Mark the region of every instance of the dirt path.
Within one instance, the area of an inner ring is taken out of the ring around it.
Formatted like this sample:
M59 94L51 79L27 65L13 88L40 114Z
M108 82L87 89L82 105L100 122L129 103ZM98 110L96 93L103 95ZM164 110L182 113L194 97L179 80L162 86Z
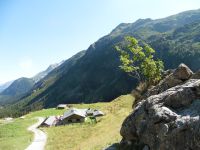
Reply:
M44 150L45 145L47 138L46 134L44 132L37 128L44 120L44 118L40 117L38 118L38 122L35 124L29 127L28 130L34 133L34 139L32 143L25 149L27 150Z

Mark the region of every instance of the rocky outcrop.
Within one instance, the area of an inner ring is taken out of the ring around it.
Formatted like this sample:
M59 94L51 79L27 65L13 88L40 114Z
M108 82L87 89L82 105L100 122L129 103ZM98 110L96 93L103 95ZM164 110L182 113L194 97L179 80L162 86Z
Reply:
M185 64L180 64L176 70L172 71L172 72L173 73L167 73L170 75L168 75L156 86L155 86L148 90L145 96L146 98L152 95L158 94L170 88L183 83L190 78L193 74L194 73L190 70L189 66L188 68ZM167 72L171 72L171 71L167 71Z
M123 138L121 142L121 149L134 150L196 150L200 150L200 84L200 79L189 79L193 74L191 70L184 65L180 65L173 73L165 78L158 86L164 85L166 82L168 86L172 79L178 79L173 82L175 86L165 90L163 89L158 92L160 94L152 95L139 102L134 110L124 121L120 132Z
M181 81L187 80L191 77L193 73L190 69L189 67L188 67L184 64L180 64L178 68L177 68L173 74L173 75L176 79L183 80Z
M200 70L198 71L192 75L191 79L200 79Z

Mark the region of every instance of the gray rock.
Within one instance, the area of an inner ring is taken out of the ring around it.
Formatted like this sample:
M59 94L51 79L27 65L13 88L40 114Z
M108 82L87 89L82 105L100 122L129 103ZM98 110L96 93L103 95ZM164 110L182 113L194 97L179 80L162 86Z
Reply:
M189 67L188 67L184 64L180 64L178 68L177 69L173 71L174 70L167 71L169 75L165 76L165 78L161 81L160 82L158 85L148 90L145 96L146 98L152 95L155 95L165 91L166 90L177 85L182 84L187 80L193 75L193 73L190 69Z
M114 143L116 144L113 144L102 150L118 150L117 145L119 144Z
M149 150L149 148L146 144L142 150Z
M131 141L133 146L142 147L141 150L146 146L151 150L199 150L200 148L200 91L200 80L196 79L190 79L185 83L171 88L157 95L153 95L143 100L137 105L135 109L124 121L120 132L123 138L123 142Z
M183 64L180 64L173 74L174 74L174 76L178 79L183 80L187 80L191 77L193 73L190 69L190 68L186 66L186 65L182 63Z
M192 75L191 79L200 79L200 70L198 71Z

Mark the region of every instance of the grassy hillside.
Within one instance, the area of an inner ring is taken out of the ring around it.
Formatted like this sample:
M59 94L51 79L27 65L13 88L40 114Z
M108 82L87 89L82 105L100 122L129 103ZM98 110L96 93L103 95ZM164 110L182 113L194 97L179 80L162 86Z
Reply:
M80 123L62 126L47 128L40 128L47 133L48 136L46 148L48 150L65 150L63 149L72 150L100 150L104 148L113 143L119 142L121 138L119 132L122 122L127 115L131 112L134 99L131 95L125 95L118 98L111 102L98 103L88 104L73 104L72 106L76 108L95 108L103 111L106 115L97 119L99 123L95 124L90 122L86 123L78 124ZM13 150L11 149L23 150L30 142L32 138L32 134L27 131L27 127L34 123L36 121L35 118L39 116L44 117L55 115L61 115L67 110L48 109L44 109L39 111L33 112L27 115L25 119L17 119L13 122L8 124L0 124L0 149Z
M22 150L26 148L32 141L33 137L33 134L27 131L27 129L28 127L36 122L36 119L34 118L28 118L26 119L16 119L11 122L7 122L3 120L0 120L0 149L3 150Z
M106 113L105 117L100 117L97 124L92 124L88 123L82 124L75 124L64 126L55 127L49 128L43 128L44 131L48 133L48 138L46 148L48 150L55 150L53 149L62 150L66 149L69 150L101 150L106 147L121 140L121 135L120 137L119 131L121 127L122 122L127 115L131 112L132 108L131 108L133 101L134 100L132 96L128 95L124 96L122 96L109 103L105 103L87 104L74 105L74 107L81 108L94 108L99 109Z

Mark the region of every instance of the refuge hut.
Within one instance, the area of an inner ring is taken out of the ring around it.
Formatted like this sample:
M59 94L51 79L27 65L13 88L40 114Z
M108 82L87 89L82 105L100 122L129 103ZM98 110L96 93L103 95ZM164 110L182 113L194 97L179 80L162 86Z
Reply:
M73 123L77 123L84 122L86 117L86 113L87 109L76 109L74 108L70 110L64 113L65 114L61 117L59 125L60 124L64 124Z
M66 104L60 104L55 108L60 109L65 109L69 106Z

